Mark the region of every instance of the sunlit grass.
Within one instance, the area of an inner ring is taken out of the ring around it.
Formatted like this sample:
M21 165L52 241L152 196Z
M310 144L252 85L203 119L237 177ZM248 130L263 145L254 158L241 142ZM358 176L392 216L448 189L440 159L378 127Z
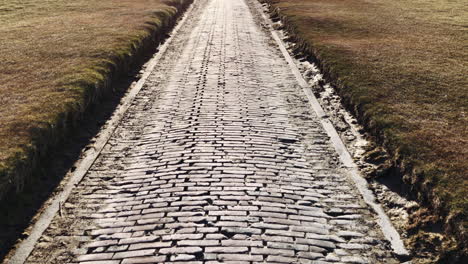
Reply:
M161 20L175 13L173 3L180 0L58 0L0 0L0 176L4 175L16 161L26 159L29 154L28 150L33 149L32 140L37 129L56 126L58 122L63 122L63 113L78 113L88 106L91 90L100 85L115 65L131 54L135 47L156 28L161 24ZM1 178L1 185L10 179Z

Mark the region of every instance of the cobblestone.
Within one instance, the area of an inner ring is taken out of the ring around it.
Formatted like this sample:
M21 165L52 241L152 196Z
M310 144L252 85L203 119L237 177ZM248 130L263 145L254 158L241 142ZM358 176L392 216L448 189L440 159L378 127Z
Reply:
M97 160L66 202L65 214L56 216L44 235L54 239L38 243L26 263L116 264L139 263L397 263L377 226L374 214L364 202L350 181L318 118L308 105L306 97L254 7L253 0L197 0L189 16L149 78Z

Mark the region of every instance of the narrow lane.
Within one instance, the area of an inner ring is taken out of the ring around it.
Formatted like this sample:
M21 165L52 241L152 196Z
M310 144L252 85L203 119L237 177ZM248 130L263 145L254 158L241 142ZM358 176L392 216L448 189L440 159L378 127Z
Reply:
M307 99L275 43L261 25L256 15L243 0L199 0L174 41L172 47L166 52L94 165L63 206L32 252L26 263L75 263L92 264L167 263L400 263L392 257L389 245L376 224L375 217L347 176L320 122L308 105Z

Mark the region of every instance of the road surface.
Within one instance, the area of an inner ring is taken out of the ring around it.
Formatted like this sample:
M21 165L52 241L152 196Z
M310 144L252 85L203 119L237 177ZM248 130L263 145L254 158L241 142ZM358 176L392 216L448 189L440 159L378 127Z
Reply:
M71 263L96 264L164 263L398 263L376 222L376 217L349 179L319 119L311 108L305 95L251 0L199 0L144 85L97 160L69 197L35 246L26 263Z

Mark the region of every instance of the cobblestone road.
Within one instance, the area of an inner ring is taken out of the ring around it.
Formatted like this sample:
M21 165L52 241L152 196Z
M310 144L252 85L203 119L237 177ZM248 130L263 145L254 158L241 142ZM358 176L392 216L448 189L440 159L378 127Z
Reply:
M392 256L389 246L375 222L375 217L348 179L330 142L276 44L262 26L258 15L244 0L200 0L141 91L97 161L63 206L61 215L57 215L36 246L26 263L71 263L94 264L165 263L398 263Z

